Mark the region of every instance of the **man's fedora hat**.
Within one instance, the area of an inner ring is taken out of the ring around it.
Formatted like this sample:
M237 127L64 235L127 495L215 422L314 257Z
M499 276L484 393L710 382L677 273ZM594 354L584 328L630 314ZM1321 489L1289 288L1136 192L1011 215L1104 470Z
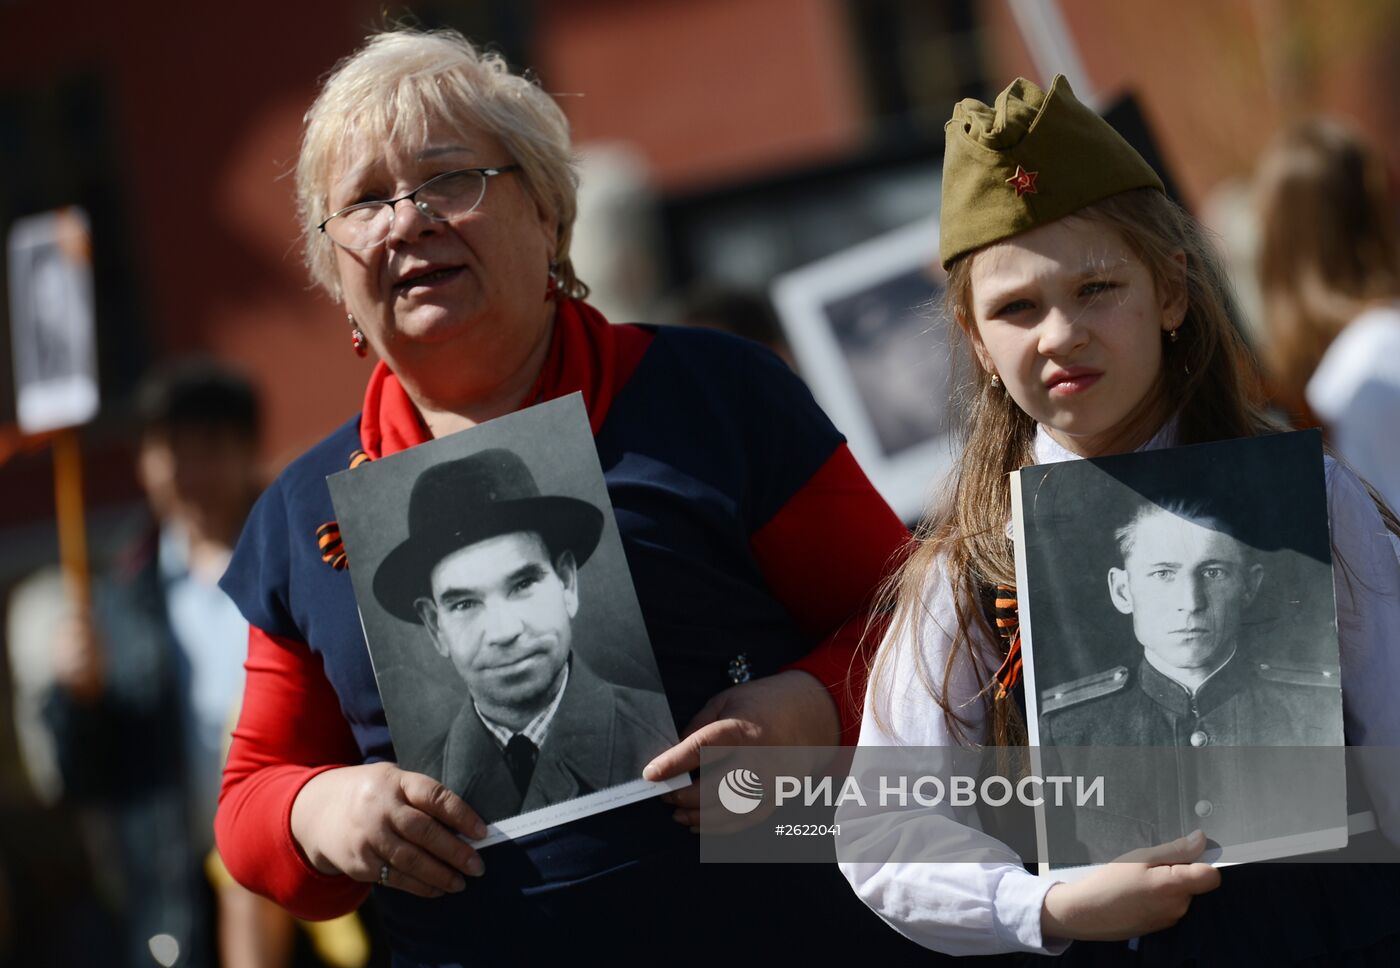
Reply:
M581 566L598 545L604 514L591 503L570 497L541 495L531 472L521 458L512 451L496 448L430 467L416 479L409 498L409 536L384 558L373 579L374 596L388 612L410 623L421 622L414 601L431 593L431 572L445 556L483 540L516 532L535 532L540 534L553 558L568 550Z

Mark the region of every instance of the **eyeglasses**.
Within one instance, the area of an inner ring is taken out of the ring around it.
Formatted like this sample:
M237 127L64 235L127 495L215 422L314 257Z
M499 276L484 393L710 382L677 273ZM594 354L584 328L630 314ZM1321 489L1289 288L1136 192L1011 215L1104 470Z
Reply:
M398 203L408 199L424 217L441 222L468 214L477 208L484 197L488 179L521 169L519 164L491 168L469 168L451 171L433 177L411 192L394 199L367 201L348 206L330 215L317 228L337 244L348 249L365 249L379 244L387 238L392 230Z

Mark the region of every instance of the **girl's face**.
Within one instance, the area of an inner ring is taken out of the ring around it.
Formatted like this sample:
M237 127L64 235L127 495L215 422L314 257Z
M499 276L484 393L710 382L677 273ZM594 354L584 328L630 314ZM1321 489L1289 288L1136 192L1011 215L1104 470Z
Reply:
M970 269L975 348L982 366L999 377L1016 404L1070 451L1087 457L1133 446L1156 427L1131 427L1156 384L1162 363L1162 334L1179 326L1186 310L1183 296L1159 293L1148 270L1113 228L1084 218L1066 217L977 252Z

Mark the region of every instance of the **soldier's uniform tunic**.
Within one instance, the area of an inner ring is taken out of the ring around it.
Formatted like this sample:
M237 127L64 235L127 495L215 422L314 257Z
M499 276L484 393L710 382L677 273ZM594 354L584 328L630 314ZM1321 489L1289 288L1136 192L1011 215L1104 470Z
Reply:
M1066 753L1065 770L1105 776L1105 805L1075 810L1072 817L1060 817L1063 831L1072 822L1077 843L1088 853L1079 860L1105 861L1133 848L1166 842L1199 828L1220 845L1234 845L1331 826L1345 818L1345 803L1333 795L1344 786L1341 758L1309 752L1270 752L1259 747L1342 747L1340 676L1337 668L1311 668L1249 660L1238 653L1193 693L1142 659L1133 671L1123 666L1044 690L1040 706L1042 746L1096 749ZM1316 774L1299 783L1299 755Z

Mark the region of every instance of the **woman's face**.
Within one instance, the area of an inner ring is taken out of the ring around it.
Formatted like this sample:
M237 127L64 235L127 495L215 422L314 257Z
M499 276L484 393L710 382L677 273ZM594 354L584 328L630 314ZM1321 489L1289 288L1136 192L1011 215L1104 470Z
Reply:
M473 212L441 222L427 218L406 200L396 204L392 229L385 242L362 250L334 247L345 306L376 351L393 365L410 363L414 353L438 353L447 343L464 344L476 359L499 360L503 370L528 354L551 317L546 297L548 266L557 240L557 224L531 198L519 171L489 178L484 197ZM501 167L514 161L495 137L475 127L462 132L435 123L423 145L379 145L352 155L332 176L328 196L329 212L366 200L400 197L439 174L468 167Z
M999 377L1016 404L1067 448L1088 457L1133 444L1130 421L1142 414L1139 408L1153 391L1162 363L1162 333L1181 324L1185 304L1159 294L1149 271L1112 227L1070 216L976 252L970 271L975 347L982 366Z

